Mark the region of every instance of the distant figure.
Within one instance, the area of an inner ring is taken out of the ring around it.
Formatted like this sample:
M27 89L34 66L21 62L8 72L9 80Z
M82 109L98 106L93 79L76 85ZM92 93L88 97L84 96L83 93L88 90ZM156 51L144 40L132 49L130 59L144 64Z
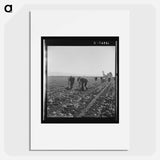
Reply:
M113 77L111 72L110 71L107 75L108 82L110 82Z
M101 83L105 82L105 81L104 77L100 77Z
M69 89L72 89L74 84L75 78L75 77L70 76L68 79L68 85Z
M95 81L97 81L97 77L95 77Z
M106 74L105 75L104 71L102 71L103 77L106 82L110 82L113 77L112 72L110 72Z
M88 89L87 86L88 80L87 79L82 77L78 77L77 80L79 84L79 88L83 91Z

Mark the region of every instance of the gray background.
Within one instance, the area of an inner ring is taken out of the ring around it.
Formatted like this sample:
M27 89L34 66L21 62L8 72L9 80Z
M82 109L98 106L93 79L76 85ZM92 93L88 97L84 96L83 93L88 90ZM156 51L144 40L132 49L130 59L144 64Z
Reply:
M74 152L46 152L48 151L39 152L29 151L29 22L29 10L36 9L56 9L60 8L73 9L124 9L130 10L130 84L130 150L126 152L99 152L97 153L83 152L83 156L93 155L91 156L120 155L124 155L128 156L135 155L143 155L150 156L154 154L156 142L155 136L156 132L156 121L155 88L155 68L156 54L155 50L156 38L155 30L156 24L155 25L156 16L154 7L150 5L110 5L80 6L58 6L46 5L40 6L33 5L31 6L25 6L17 13L13 17L5 26L5 62L5 86L4 125L4 151L10 156L47 156L51 155L58 156L63 154L64 157L68 155L77 155L82 156L82 154Z

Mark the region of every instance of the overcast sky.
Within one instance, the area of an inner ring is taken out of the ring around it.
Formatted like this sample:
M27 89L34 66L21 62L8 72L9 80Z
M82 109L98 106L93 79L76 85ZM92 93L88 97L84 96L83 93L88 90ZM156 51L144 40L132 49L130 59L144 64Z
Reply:
M49 46L48 49L48 74L49 76L53 75L58 76L67 76L71 75L76 76L102 76L102 71L106 72L104 73L112 72L113 76L115 73L115 47L113 46Z

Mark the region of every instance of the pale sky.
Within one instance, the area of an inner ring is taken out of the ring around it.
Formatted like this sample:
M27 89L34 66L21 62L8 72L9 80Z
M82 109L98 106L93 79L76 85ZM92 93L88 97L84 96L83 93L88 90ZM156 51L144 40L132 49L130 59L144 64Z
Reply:
M53 75L58 76L67 76L71 75L76 76L102 76L102 71L103 71L107 74L108 72L112 72L113 76L115 75L115 46L48 46L48 74L49 76Z

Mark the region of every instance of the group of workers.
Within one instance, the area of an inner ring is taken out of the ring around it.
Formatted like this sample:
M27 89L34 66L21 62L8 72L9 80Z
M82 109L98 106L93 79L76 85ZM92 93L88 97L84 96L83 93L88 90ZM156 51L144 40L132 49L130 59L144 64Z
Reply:
M84 91L88 89L87 86L88 81L87 78L83 77L77 77L77 79L78 85L80 90ZM111 72L106 75L103 75L103 77L99 77L94 77L94 80L97 81L98 79L99 78L100 78L101 83L108 82L110 82L112 78L112 73ZM68 79L68 89L72 89L75 82L75 80L76 78L72 76L71 75Z
M77 77L77 80L79 87L82 91L87 90L87 86L88 80L86 78L82 77ZM72 89L75 81L75 77L71 76L68 78L68 85L69 89Z

